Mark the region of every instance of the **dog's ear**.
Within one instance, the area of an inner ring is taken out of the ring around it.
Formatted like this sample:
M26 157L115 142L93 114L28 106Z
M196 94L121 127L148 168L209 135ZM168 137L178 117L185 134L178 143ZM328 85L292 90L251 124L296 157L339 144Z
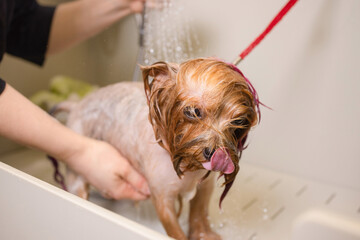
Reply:
M149 108L149 119L153 127L156 139L158 140L159 144L169 151L168 141L169 142L167 129L169 128L170 116L169 114L173 105L173 100L175 99L174 94L176 83L176 76L178 69L178 65L170 63L163 62L159 62L149 66L141 66L143 77L145 92Z
M178 70L178 66L177 64L162 62L157 62L152 65L148 66L141 66L145 90L146 95L149 102L153 92L154 92L160 88L165 88L170 85L174 85L176 78L176 74Z

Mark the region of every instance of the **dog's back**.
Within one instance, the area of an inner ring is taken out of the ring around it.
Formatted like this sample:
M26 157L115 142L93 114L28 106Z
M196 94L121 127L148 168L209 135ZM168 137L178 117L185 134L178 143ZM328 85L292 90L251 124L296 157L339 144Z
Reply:
M166 192L176 195L180 193L187 199L193 198L196 180L201 177L193 176L199 174L188 173L184 180L180 180L174 171L170 156L157 142L151 125L148 119L149 110L146 101L143 85L142 83L123 82L104 87L90 94L72 108L69 114L67 124L70 128L83 135L108 142L117 148L121 153L125 157L130 161L133 166L147 178L152 191L160 193ZM169 183L164 185L164 182Z
M140 137L150 137L152 129L148 120L148 110L142 83L123 82L103 87L87 96L72 108L69 114L67 122L67 126L79 133L86 136L111 143L126 157L130 156L130 161L136 161L131 163L138 166L137 160L143 157L139 155L141 151L141 146L137 143L145 141ZM131 153L127 151L131 149Z

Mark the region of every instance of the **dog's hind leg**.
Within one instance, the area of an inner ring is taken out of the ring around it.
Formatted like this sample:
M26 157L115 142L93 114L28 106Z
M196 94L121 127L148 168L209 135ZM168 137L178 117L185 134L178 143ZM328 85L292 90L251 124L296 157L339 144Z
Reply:
M192 240L198 239L215 240L220 240L221 238L219 235L211 230L208 220L208 215L209 203L211 195L213 191L214 185L214 177L212 173L209 177L199 184L195 197L191 200L190 204L189 225L189 239Z

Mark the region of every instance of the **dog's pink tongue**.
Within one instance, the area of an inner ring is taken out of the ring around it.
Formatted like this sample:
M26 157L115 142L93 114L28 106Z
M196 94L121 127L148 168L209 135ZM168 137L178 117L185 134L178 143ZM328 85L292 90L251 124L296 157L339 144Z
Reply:
M205 169L215 171L220 171L226 174L229 174L233 172L235 168L233 163L226 148L218 148L214 153L209 162L203 163L202 164Z

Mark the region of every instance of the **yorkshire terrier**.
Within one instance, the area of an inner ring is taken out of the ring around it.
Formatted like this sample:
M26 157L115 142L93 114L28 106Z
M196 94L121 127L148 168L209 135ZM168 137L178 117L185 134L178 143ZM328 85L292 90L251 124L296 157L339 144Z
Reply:
M108 142L117 148L147 180L151 191L151 197L159 218L168 235L176 239L221 239L221 237L210 228L207 216L210 198L214 185L214 172L219 172L225 179L224 184L225 188L220 199L220 204L230 188L239 170L239 162L249 130L258 122L259 102L256 92L250 83L235 66L213 58L199 58L179 64L160 62L142 68L144 83L123 82L104 87L89 95L71 109L67 124L71 128L81 134ZM190 202L189 227L188 237L179 224L175 203L178 198ZM67 184L70 191L87 199L88 185L83 178L70 171Z

